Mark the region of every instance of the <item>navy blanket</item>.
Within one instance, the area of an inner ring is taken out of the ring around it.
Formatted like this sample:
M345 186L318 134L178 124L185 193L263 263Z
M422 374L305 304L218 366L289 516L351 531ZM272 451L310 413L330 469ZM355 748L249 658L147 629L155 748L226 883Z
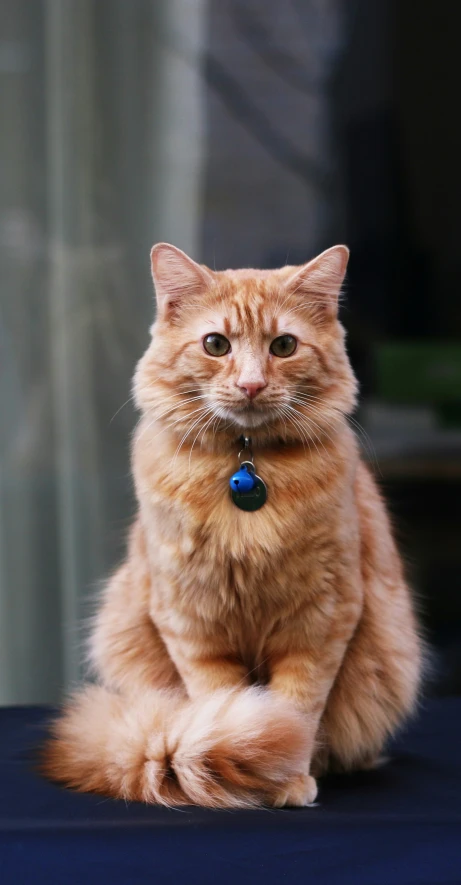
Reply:
M286 882L313 885L435 885L461 883L461 698L426 702L416 723L391 747L391 762L379 771L329 778L321 784L317 808L244 811L169 810L68 792L43 780L32 769L29 750L41 740L48 712L39 708L0 709L0 885L161 885L228 885L279 885Z

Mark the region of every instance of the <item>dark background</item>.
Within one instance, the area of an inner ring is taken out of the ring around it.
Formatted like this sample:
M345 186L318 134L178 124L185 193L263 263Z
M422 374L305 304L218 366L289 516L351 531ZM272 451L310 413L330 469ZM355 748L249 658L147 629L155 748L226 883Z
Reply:
M356 16L353 35L334 89L347 181L347 240L351 247L348 308L344 320L350 331L351 351L365 397L379 397L383 387L374 355L382 342L457 344L461 341L461 306L459 290L461 271L460 172L461 130L454 119L460 82L459 55L455 46L461 22L458 3L404 2L389 4L389 30L376 36L376 3L366 4L367 15ZM433 410L436 425L426 443L402 453L397 446L394 456L380 459L382 487L389 500L409 574L416 588L429 638L434 644L432 690L438 693L461 692L461 533L459 433L461 422L461 387L459 374L453 369L454 387L431 400L422 384L413 401L401 399L399 384L381 395L388 404L397 403L409 412L414 405ZM349 96L377 86L381 75L389 98L379 110L375 108L352 120L347 112ZM376 65L379 39L386 62L386 71ZM443 367L443 355L434 362L431 371L450 372L448 366ZM453 440L441 438L449 426L453 431ZM410 358L405 371L413 371Z

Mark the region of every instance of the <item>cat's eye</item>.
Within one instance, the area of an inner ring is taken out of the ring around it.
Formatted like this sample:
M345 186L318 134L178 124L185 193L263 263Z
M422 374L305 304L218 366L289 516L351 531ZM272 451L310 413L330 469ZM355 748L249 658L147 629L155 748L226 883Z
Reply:
M215 357L220 357L225 355L230 352L231 347L230 343L226 337L217 333L213 333L206 336L203 340L203 347L208 354Z
M275 356L283 358L291 356L296 351L297 345L297 340L293 335L286 334L278 337L273 340L270 346L270 352Z

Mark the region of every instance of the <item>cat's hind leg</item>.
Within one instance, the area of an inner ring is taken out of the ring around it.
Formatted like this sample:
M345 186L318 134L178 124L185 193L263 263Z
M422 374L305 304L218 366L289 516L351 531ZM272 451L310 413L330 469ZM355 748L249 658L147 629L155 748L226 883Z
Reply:
M318 748L312 763L312 772L316 777L328 770L357 770L377 767L382 761L388 739L413 712L417 701L421 669L421 646L411 618L408 613L409 599L407 588L403 585L392 589L386 602L386 614L377 602L375 593L372 600L369 587L360 622L350 642L326 704L318 735ZM398 617L399 611L407 616Z

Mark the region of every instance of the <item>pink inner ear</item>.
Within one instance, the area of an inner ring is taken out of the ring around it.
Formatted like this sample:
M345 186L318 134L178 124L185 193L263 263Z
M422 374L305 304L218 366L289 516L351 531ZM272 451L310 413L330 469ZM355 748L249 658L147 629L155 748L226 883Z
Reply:
M346 272L349 255L349 251L346 246L341 245L330 248L306 264L297 269L289 279L286 286L295 294L305 299L306 307L313 311L313 315L327 315L336 316L339 296Z
M211 272L206 268L196 263L178 248L165 243L155 245L151 252L151 266L159 313L166 317L179 310L183 301L189 302L191 298L201 294L212 282Z

